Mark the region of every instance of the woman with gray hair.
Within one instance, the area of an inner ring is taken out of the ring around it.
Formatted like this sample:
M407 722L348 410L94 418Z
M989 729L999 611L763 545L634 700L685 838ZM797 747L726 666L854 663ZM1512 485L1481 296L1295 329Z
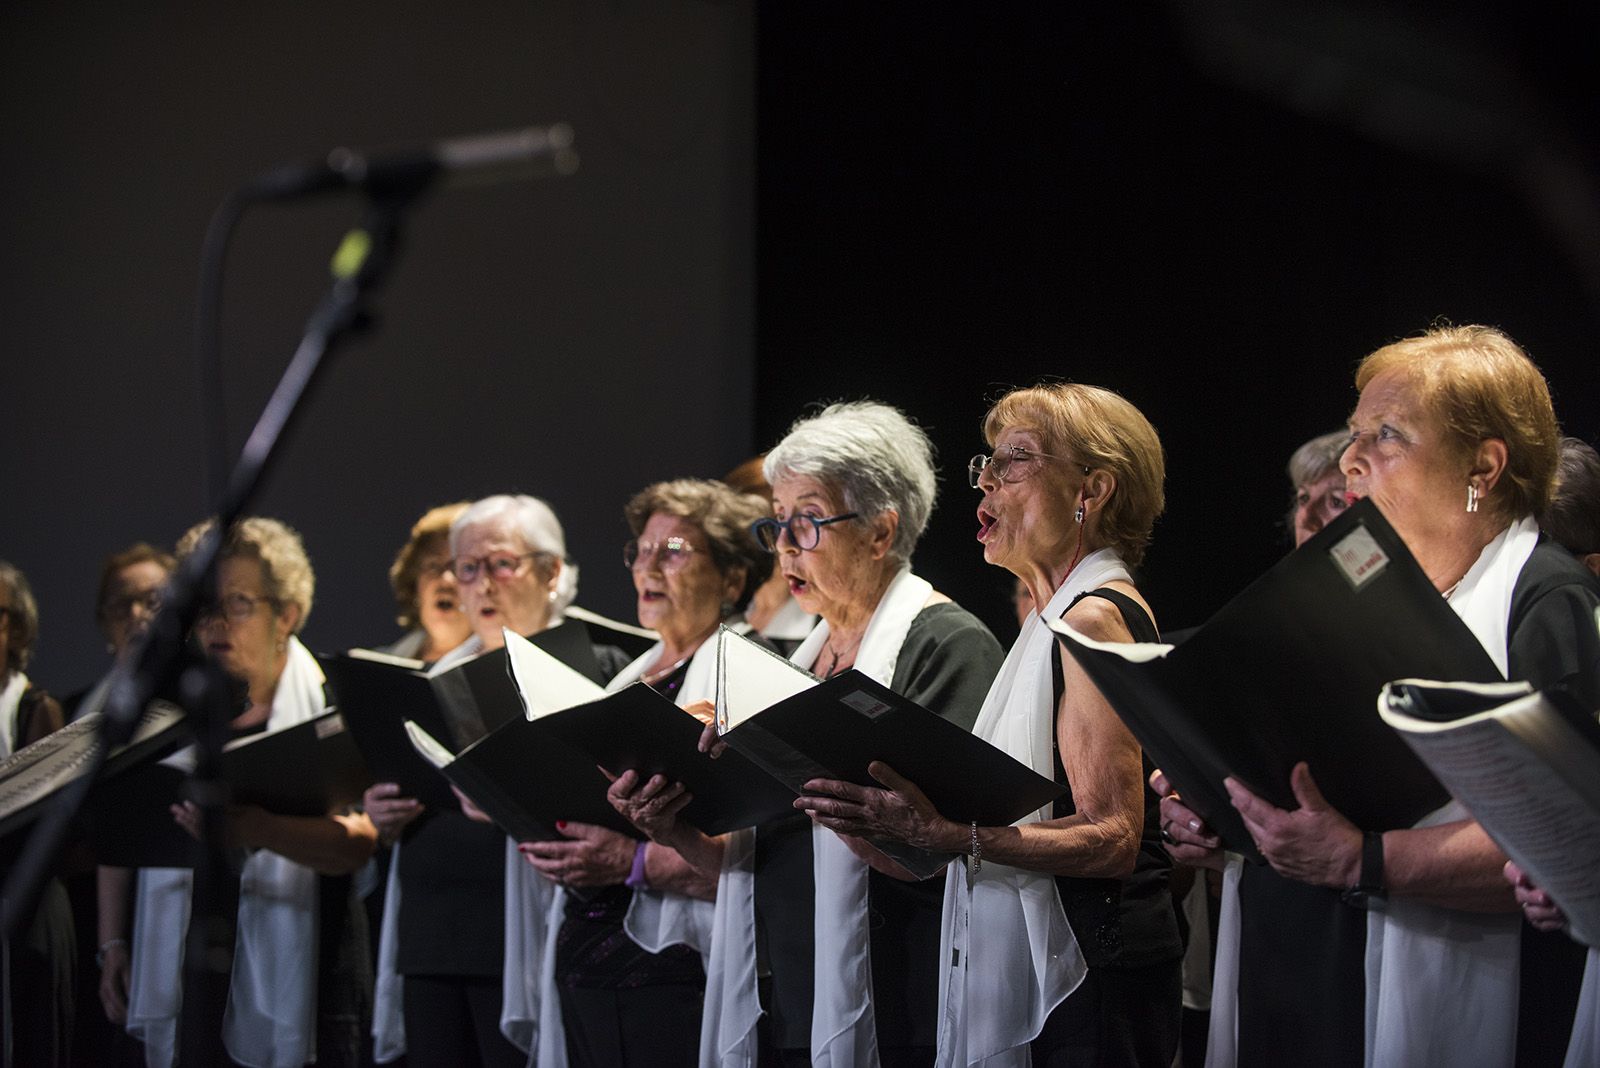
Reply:
M368 789L364 803L384 842L394 843L382 925L374 1031L377 1059L383 1064L405 1053L408 1065L521 1064L537 1030L540 942L549 893L518 858L514 844L474 808L424 812L421 802L400 796L397 784L381 782ZM544 501L527 495L496 495L474 502L455 518L448 533L461 606L474 633L434 665L437 673L504 646L504 628L536 640L549 653L600 684L615 674L628 658L614 647L594 645L584 624L563 616L577 590L577 568L567 560L564 533L555 513Z
M1310 439L1298 447L1288 461L1286 472L1295 491L1285 523L1297 548L1349 507L1345 496L1345 476L1339 465L1341 456L1349 442L1349 432L1341 429Z
M697 869L720 876L700 1050L701 1064L756 1064L758 1018L768 1014L770 1054L778 1063L840 1065L932 1063L935 1039L941 894L937 884L902 884L870 870L853 845L799 812L750 831L711 840L675 818L682 787L654 778L641 786L628 774L613 787L613 802L655 841L675 848ZM776 516L754 524L800 605L823 620L790 659L822 677L854 668L969 729L1003 655L984 625L911 571L910 558L935 502L933 449L925 433L896 409L873 401L835 404L796 423L764 461ZM757 959L770 965L770 984L758 992Z

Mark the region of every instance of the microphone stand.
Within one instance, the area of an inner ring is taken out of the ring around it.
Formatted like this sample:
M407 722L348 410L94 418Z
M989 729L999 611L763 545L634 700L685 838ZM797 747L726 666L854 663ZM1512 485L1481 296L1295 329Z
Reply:
M202 595L214 586L216 559L226 530L245 514L276 459L281 438L292 427L321 370L325 356L349 338L369 329L373 321L366 302L385 278L396 254L404 212L427 186L426 176L411 185L387 188L370 198L361 224L346 235L332 259L332 284L310 317L303 337L250 435L217 504L215 524L170 580L166 600L129 660L115 665L98 741L86 772L63 789L32 831L5 885L0 927L11 938L29 920L74 817L87 796L109 751L129 739L148 701L159 692L176 692L193 728L198 756L188 793L203 812L204 856L197 866L187 954L180 1064L208 1064L217 1041L194 1010L209 989L226 990L232 960L234 915L219 908L218 891L235 879L226 847L227 784L218 774L220 752L235 714L215 671L182 664L185 640L195 624Z

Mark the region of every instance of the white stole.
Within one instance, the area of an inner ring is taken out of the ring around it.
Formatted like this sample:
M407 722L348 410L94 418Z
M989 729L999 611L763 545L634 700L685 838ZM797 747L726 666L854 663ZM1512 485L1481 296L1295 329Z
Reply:
M850 1068L879 1062L872 992L868 890L869 867L832 831L813 825L814 879L814 976L811 1048L813 1068ZM869 621L853 665L854 669L888 687L910 626L933 592L932 585L904 568L890 584ZM801 668L812 668L831 630L826 620L820 622L790 659Z
M1080 985L1087 967L1064 912L1053 876L987 861L972 878L961 863L947 870L941 942L940 1014L937 1065L1029 1065L1029 1044L1042 1030L1048 1015ZM1099 549L1078 562L1041 612L1030 614L987 695L972 732L1047 778L1054 778L1056 715L1052 651L1057 641L1042 618L1059 618L1078 595L1111 582L1131 580L1123 561L1110 549ZM1052 818L1049 804L1016 822L1023 824Z
M266 850L256 850L245 863L242 874L235 953L223 1026L223 1043L231 1059L251 1068L297 1068L315 1059L317 979L317 873ZM127 1030L146 1044L146 1063L153 1068L165 1068L176 1061L185 943L191 910L192 871L186 869L141 869L133 935ZM308 720L324 710L323 675L314 658L296 637L289 638L287 663L279 678L266 729L275 730ZM192 750L167 758L175 766L192 765Z
M1381 909L1367 912L1365 1027L1365 1064L1372 1066L1484 1063L1509 1063L1514 1059L1520 950L1519 915L1471 913L1435 907L1391 896ZM1506 673L1510 600L1518 576L1537 542L1538 528L1531 517L1522 518L1488 544L1448 600L1502 673ZM1224 880L1206 1068L1232 1068L1237 1060L1239 940L1239 875L1243 860L1230 853ZM1454 801L1419 822L1419 828L1468 817Z
M623 928L633 941L651 953L659 953L675 943L696 948L704 960L709 955L714 922L714 903L677 894L650 890L634 890ZM717 641L715 635L701 644L691 658L676 700L680 708L701 700L715 700L716 688ZM624 668L606 687L608 692L616 692L638 681L660 656L662 645L658 643ZM746 634L752 629L744 620L734 619L726 624L733 633Z
M877 1064L876 1028L873 1014L867 895L867 868L833 832L813 827L815 905L812 1061L819 1068L847 1068ZM757 1024L761 1015L757 981L755 919L754 830L727 835L715 906L699 1058L702 1068L753 1068L757 1059ZM933 592L932 586L906 568L891 582L868 624L857 653L855 668L886 686L891 682L898 655L910 626ZM817 625L790 658L799 667L811 669L830 631L825 620Z
M1510 1064L1515 1058L1520 966L1520 913L1474 913L1428 905L1402 897L1391 897L1382 909L1368 912L1366 960L1366 1064L1379 1068L1420 1065ZM1538 525L1530 515L1512 524L1487 545L1447 601L1472 631L1503 675L1508 672L1508 636L1510 605L1516 581L1539 539ZM1419 828L1470 818L1463 807L1454 801L1419 822Z
M1587 955L1583 980L1572 1033L1564 1063L1566 1068L1587 1068L1600 1063L1600 949L1590 948Z
M0 691L0 759L9 756L18 748L16 734L19 728L17 721L21 697L28 687L29 679L20 669L10 672L5 685Z

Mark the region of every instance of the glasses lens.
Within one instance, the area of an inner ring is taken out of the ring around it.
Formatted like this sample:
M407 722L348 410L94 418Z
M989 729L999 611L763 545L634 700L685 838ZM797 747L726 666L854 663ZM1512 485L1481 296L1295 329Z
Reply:
M506 555L493 557L487 565L493 577L497 580L504 581L517 575L520 564L520 558L513 556Z
M481 565L479 561L466 559L456 559L452 565L452 569L461 583L470 584L476 581L481 571Z
M968 467L969 483L972 488L978 488L983 471L991 461L991 457L984 454L979 454L972 457L969 461Z
M807 514L798 514L790 518L788 525L791 535L797 547L803 550L812 550L818 545L820 537L820 527L815 518Z
M775 520L767 518L753 522L750 529L753 536L762 549L768 552L775 552L779 535L784 527Z

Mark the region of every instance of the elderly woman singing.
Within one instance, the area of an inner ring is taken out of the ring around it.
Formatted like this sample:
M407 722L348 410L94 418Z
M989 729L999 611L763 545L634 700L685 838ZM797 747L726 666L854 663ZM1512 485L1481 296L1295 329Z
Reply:
M1155 430L1134 406L1111 391L1073 383L1014 390L989 410L983 429L993 451L970 462L971 481L984 495L977 511L985 560L1016 573L1041 611L1031 614L984 702L973 732L1068 787L1066 798L1011 827L956 823L940 815L920 791L885 765L874 768L883 790L815 780L801 800L820 824L850 835L888 835L925 848L970 856L946 873L941 954L939 1064L1169 1064L1177 1045L1181 947L1167 884L1170 866L1159 847L1155 797L1145 790L1141 749L1075 662L1063 656L1042 618L1063 617L1077 630L1104 641L1156 640L1155 625L1127 570L1140 560L1163 501L1163 452Z
M1321 1034L1374 1065L1560 1063L1572 1018L1582 952L1554 936L1523 928L1501 871L1506 857L1456 803L1411 827L1364 833L1323 800L1308 766L1300 764L1290 780L1300 806L1282 811L1230 781L1232 798L1273 870L1227 879L1209 1064L1297 1059L1327 1047L1306 1037ZM1523 350L1495 328L1444 327L1376 350L1361 363L1355 380L1360 393L1342 462L1351 496L1373 499L1433 582L1509 679L1570 688L1592 707L1600 706L1600 587L1563 549L1542 537L1534 518L1549 498L1560 436L1545 380ZM1215 837L1175 795L1163 800L1163 818L1180 861L1222 864ZM1290 912L1303 918L1322 915L1289 949L1277 934ZM1339 933L1353 915L1365 935L1365 948ZM1230 956L1237 961L1237 988L1220 981ZM1313 976L1324 989L1308 998L1298 979ZM1230 910L1243 937L1226 937Z
M937 1011L939 897L937 885L902 883L869 870L849 843L798 813L726 839L709 839L674 818L679 787L656 778L640 786L630 773L614 785L613 801L657 842L673 847L699 869L720 875L701 1047L701 1064L754 1065L758 1055L757 1022L764 1009L771 1022L763 1063L835 1065L932 1063ZM791 659L825 678L854 667L952 720L968 727L1001 660L999 646L983 625L910 571L909 559L933 505L935 489L931 442L902 413L881 403L839 403L797 423L765 459L776 518L757 525L800 605L823 619ZM758 958L770 966L770 983L758 982Z

